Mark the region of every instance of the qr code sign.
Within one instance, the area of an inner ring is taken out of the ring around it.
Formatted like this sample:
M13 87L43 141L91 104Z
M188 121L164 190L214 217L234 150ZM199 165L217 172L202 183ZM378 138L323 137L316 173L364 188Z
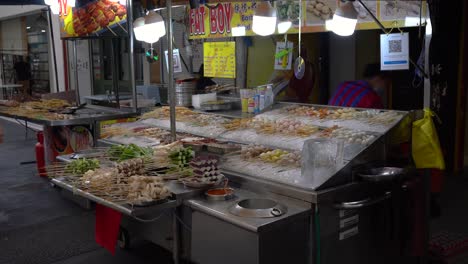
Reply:
M398 53L402 52L402 40L389 40L389 53Z

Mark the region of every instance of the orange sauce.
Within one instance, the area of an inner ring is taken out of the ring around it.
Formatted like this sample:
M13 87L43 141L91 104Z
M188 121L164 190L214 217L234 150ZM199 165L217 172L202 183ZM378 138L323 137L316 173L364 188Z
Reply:
M233 191L229 189L214 189L207 191L207 194L210 195L220 196L224 195L228 195L232 194Z

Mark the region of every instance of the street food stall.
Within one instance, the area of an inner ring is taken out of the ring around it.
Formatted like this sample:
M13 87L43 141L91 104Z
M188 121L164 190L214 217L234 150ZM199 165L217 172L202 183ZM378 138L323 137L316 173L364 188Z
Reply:
M72 196L96 203L97 222L107 221L114 226L111 247L105 247L112 251L118 238L120 247L128 248L134 240L145 239L172 251L175 264L182 258L195 263L285 263L395 263L409 260L412 246L425 243L425 233L415 234L409 231L421 217L411 209L422 204L416 176L409 153L402 151L402 145L411 144L411 126L414 114L408 111L369 109L285 102L280 102L274 97L288 84L284 80L252 86L236 82L245 78L237 76L236 57L236 41L203 42L204 76L237 79L234 85L208 85L207 94L194 94L189 101L183 99L194 91L193 79L187 78L173 83L175 71L182 67L173 47L172 7L171 1L166 1L165 18L153 10L133 22L128 11L128 34L150 44L149 59L156 60L153 45L167 33L167 66L167 72L169 106L156 107L144 112L134 121L109 125L100 129L98 144L92 149L59 156L61 162L49 164L46 169L52 183ZM211 37L229 37L259 34L268 35L267 28L244 27L244 31L227 23L222 18L239 18L243 13L258 17L263 7L262 15L272 16L271 5L265 7L263 3L228 3L206 6L211 10L204 15L205 4L187 7L191 38L208 37L209 14L217 16ZM282 20L292 19L284 32L297 33L300 47L301 31L316 32L325 29L324 20L331 18L334 7L322 1L292 4L277 2L276 6ZM308 77L309 66L299 53L293 67L291 50L287 43L275 53L280 68L289 66L298 81ZM379 27L367 20L357 27ZM302 9L314 14L308 21L303 15ZM101 216L102 210L112 209L112 216ZM301 26L304 20L321 26ZM376 1L375 9L384 7L384 1ZM133 37L129 37L129 49L133 50ZM219 95L224 91L233 91L226 95ZM133 9L130 1L126 10ZM218 93L214 100L209 94ZM223 16L232 11L232 16Z

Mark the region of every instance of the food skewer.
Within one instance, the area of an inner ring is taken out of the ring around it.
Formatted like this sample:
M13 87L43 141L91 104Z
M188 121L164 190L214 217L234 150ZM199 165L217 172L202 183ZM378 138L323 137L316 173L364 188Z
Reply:
M108 26L105 27L115 36L119 36Z
M128 34L128 31L119 23L116 24L124 31L124 32Z

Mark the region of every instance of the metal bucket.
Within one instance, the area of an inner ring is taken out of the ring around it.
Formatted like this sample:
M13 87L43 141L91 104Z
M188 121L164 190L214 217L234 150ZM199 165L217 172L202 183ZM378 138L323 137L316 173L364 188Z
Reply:
M175 86L175 102L177 106L192 106L192 96L196 87L196 81L190 81L188 82L177 82Z

